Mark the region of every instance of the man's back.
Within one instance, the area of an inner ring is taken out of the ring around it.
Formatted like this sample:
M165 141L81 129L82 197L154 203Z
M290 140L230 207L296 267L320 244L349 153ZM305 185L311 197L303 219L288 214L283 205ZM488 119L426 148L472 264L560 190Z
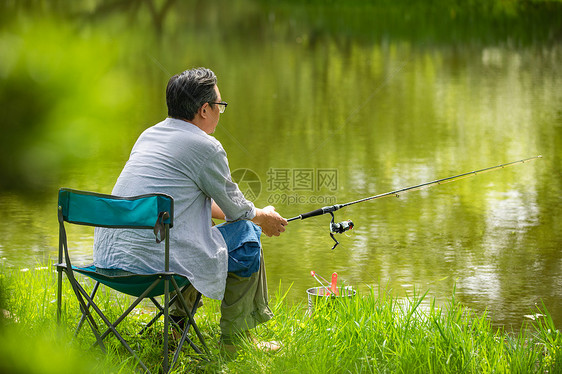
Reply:
M168 194L174 198L174 227L171 231L170 269L189 278L193 285L206 296L217 299L222 299L227 269L228 254L224 240L217 229L211 227L211 198L215 199L229 219L248 218L254 208L242 195L235 184L231 182L226 155L220 143L197 127L185 121L169 118L148 129L140 136L132 150L130 158L118 179L112 193L119 196L130 196L156 192ZM98 229L95 236L94 259L96 266L106 268L119 268L134 272L145 273L163 270L163 244L156 244L152 230L140 233L129 230L118 230Z

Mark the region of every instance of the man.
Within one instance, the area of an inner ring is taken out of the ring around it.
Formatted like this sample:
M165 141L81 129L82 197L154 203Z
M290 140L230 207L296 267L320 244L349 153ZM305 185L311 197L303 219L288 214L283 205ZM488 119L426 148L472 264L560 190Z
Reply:
M113 195L130 196L156 192L170 194L174 199L174 225L170 237L170 270L186 276L194 288L207 297L221 300L221 321L222 343L229 347L235 344L236 336L270 319L272 315L267 303L267 289L263 257L259 240L260 231L269 236L277 236L285 230L286 220L271 207L259 209L244 197L236 184L232 182L226 154L220 142L210 135L214 132L227 103L222 101L215 74L210 69L198 68L175 75L169 80L166 91L168 118L144 131L135 144L129 158L114 187ZM164 270L162 246L156 243L152 231L114 230L99 228L95 232L94 247L94 264L101 268L115 268L138 273L149 273ZM176 321L186 314L180 306L170 312ZM212 218L227 220L225 225L212 227Z

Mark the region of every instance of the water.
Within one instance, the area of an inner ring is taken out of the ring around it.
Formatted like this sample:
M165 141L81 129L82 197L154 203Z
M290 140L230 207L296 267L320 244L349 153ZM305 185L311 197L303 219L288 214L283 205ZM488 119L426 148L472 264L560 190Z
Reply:
M0 38L3 121L3 179L0 205L5 221L0 230L0 256L11 266L31 267L57 257L56 191L61 186L109 193L139 132L165 117L164 87L170 75L195 66L205 65L217 72L222 98L229 103L215 135L223 144L242 187L258 206L273 205L287 218L327 205L346 202L448 176L541 154L543 159L439 186L351 206L335 213L337 222L350 219L357 225L350 233L336 236L341 244L334 250L328 231L330 215L292 222L280 238L263 238L270 291L290 288L288 300L306 303L306 289L317 286L309 271L313 270L327 278L335 270L346 284L359 289L389 287L401 297L425 290L444 303L456 288L456 298L479 313L487 310L495 325L518 326L544 302L558 324L562 319L561 289L562 275L560 204L561 200L562 52L561 44L538 41L522 44L480 39L435 43L404 37L335 34L307 30L298 17L282 18L282 14L254 6L213 7L196 19L177 4L159 18L142 8L60 21L56 11L45 14L19 10L14 21L1 28ZM84 261L91 259L91 230L72 229L70 245Z

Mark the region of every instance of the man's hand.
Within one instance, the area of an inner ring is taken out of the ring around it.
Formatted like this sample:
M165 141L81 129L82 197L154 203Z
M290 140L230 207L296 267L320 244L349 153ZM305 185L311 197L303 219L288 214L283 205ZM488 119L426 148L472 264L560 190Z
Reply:
M269 236L279 236L281 232L285 232L285 227L288 223L287 220L280 215L276 212L274 206L268 206L262 209L256 208L256 214L252 221L253 222L262 228L262 232Z

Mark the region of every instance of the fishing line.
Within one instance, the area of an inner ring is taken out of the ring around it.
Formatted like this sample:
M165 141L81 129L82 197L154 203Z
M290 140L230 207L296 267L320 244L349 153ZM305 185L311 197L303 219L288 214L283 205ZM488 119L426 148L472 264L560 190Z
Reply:
M148 53L147 54L148 56L156 66L158 66L162 72L163 72L168 76L172 76L172 75L168 69L155 57L152 54Z
M342 204L337 204L325 207L309 212L301 214L286 221L300 220L329 213L331 215L330 228L330 236L335 243L332 248L332 250L336 248L339 244L333 234L340 234L353 229L354 225L351 220L336 223L334 219L334 214L333 212L344 207L368 201L390 196L398 196L403 193L428 188L435 185L440 185L457 181L491 171L505 168L511 166L521 164L543 157L539 155L533 157L489 167L427 182L368 197ZM351 259L361 271L374 281L377 282L377 278L368 270L368 266L363 267L359 260L352 257ZM332 259L335 255L335 251L331 251L332 253ZM449 277L446 277L438 281L440 281Z
M533 157L475 170L444 178L431 181L408 187L402 188L392 191L360 199L346 203L327 206L287 219L288 223L295 220L301 220L329 213L331 215L330 230L330 235L335 244L332 248L334 250L339 243L333 234L340 234L349 230L353 229L354 225L352 221L345 221L337 223L334 220L334 212L342 208L352 205L368 201L382 198L390 196L396 196L408 192L428 188L435 185L439 185L449 183L495 170L502 169L511 166L525 163L543 157L540 155Z

